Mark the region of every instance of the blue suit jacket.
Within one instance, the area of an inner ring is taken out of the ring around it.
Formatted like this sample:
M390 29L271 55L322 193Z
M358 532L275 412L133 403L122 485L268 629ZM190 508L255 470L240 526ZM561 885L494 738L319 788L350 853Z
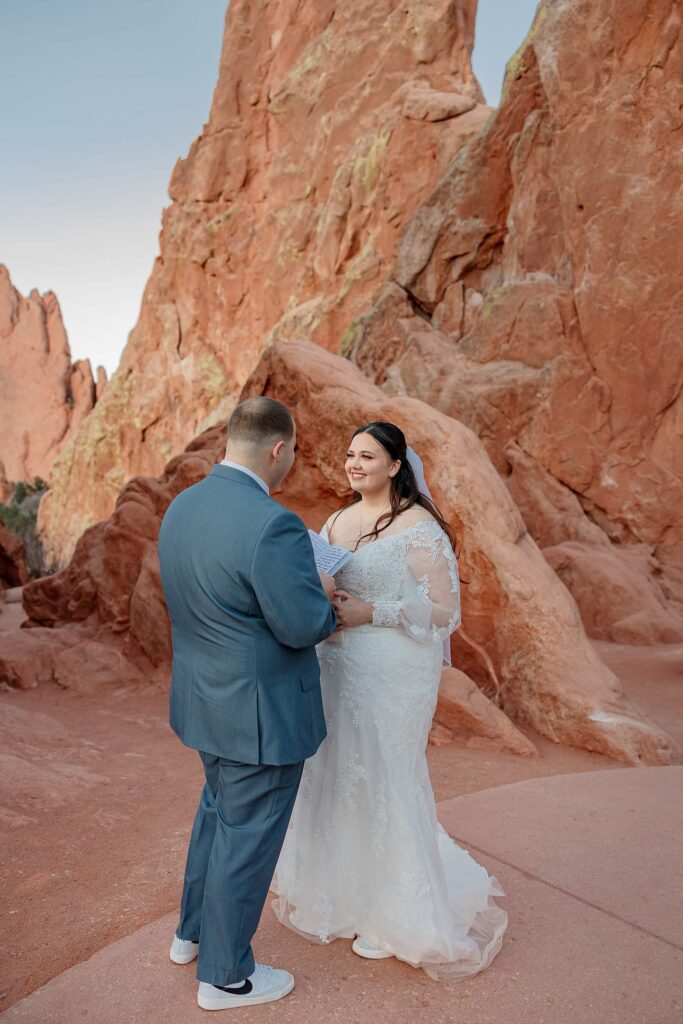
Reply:
M159 554L162 584L172 624L173 666L170 701L170 724L182 741L190 747L247 764L290 764L313 755L326 735L318 662L314 645L328 636L336 626L335 614L320 584L307 531L302 519L270 498L255 480L240 471L218 464L204 480L178 494L166 511L159 534Z

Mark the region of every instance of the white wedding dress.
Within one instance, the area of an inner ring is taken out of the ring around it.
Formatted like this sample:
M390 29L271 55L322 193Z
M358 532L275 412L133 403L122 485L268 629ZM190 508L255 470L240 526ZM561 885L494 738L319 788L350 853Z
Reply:
M508 917L492 897L505 895L498 882L446 833L438 823L425 752L436 701L443 656L443 641L460 623L459 584L455 557L443 529L431 518L361 546L336 576L337 586L375 605L373 624L345 630L317 646L328 735L316 754L306 762L301 785L272 886L278 898L272 904L280 921L316 943L359 935L440 981L468 977L487 967L501 947Z

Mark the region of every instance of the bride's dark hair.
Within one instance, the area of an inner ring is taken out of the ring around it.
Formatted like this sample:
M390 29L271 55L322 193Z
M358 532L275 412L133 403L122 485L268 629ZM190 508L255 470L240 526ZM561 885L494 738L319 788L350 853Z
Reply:
M372 530L358 538L354 550L357 550L359 542L366 538L377 539L380 533L387 529L400 513L416 505L423 507L431 514L445 532L457 556L457 550L453 533L435 503L420 492L416 479L407 457L407 446L405 437L401 429L392 423L375 421L357 428L354 432L352 438L362 433L368 433L386 450L392 461L400 460L401 464L398 472L391 480L391 489L390 494L391 510L382 514L376 522ZM361 494L355 491L352 499L337 514L361 500Z

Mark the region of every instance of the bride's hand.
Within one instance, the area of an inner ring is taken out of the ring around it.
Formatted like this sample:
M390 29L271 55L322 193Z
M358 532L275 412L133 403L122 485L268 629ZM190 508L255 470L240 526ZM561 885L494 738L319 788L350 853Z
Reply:
M326 595L332 603L336 585L334 577L333 577L319 571L320 580Z
M342 590L335 590L332 603L336 611L338 628L352 628L359 625L372 623L373 613L373 605L358 598Z

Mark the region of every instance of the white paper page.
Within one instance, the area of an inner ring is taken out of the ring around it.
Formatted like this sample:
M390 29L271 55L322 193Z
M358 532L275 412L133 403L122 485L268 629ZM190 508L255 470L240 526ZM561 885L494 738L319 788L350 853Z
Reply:
M351 551L341 547L336 547L329 544L318 534L311 530L308 531L312 542L316 565L319 571L331 576L334 576L351 557Z

